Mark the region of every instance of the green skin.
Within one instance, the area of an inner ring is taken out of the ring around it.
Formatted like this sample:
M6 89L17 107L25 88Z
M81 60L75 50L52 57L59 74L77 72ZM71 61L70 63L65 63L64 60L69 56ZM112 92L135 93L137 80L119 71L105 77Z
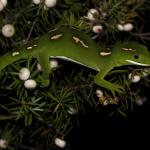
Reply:
M123 88L119 85L114 84L109 82L104 79L108 72L112 70L115 67L119 67L125 65L133 65L150 66L150 54L145 46L141 45L136 42L132 42L118 43L111 49L112 53L110 55L102 56L101 57L100 52L104 50L98 45L87 35L77 30L68 28L61 28L54 31L49 32L37 40L34 40L34 44L31 45L33 49L27 49L28 46L25 46L19 50L20 55L12 56L12 52L8 52L8 53L0 57L0 70L1 70L10 64L18 60L31 57L37 58L42 67L43 74L43 85L48 87L49 83L49 75L51 71L49 64L49 58L52 57L66 59L93 69L98 71L97 75L94 78L94 83L102 87L112 91L113 93L118 92L122 92ZM85 46L80 42L76 42L73 38L73 36L79 38L87 46ZM51 39L53 36L61 34L63 35L57 39ZM37 44L37 47L32 45Z

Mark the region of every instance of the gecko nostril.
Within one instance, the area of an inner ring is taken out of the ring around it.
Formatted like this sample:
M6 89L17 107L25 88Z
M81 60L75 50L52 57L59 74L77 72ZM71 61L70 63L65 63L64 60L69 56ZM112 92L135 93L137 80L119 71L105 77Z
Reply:
M138 55L134 55L134 58L137 59L140 57Z

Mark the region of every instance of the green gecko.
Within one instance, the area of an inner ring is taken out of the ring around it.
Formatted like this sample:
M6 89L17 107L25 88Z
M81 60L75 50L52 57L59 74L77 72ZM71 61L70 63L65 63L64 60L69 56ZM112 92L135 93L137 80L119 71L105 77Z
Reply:
M93 81L96 84L102 87L112 91L113 93L118 92L122 92L122 88L120 85L114 84L105 80L105 77L109 71L110 71L115 67L119 67L125 65L131 65L150 66L150 54L145 46L140 44L136 42L131 42L117 43L109 52L103 51L102 47L94 42L88 35L83 32L77 30L77 29L63 27L52 31L44 35L38 39L33 42L30 46L25 45L24 47L17 51L13 52L9 52L2 56L0 56L0 70L1 70L10 64L20 59L32 57L37 58L38 62L41 64L43 73L42 71L43 80L42 82L44 86L49 86L49 75L52 70L49 65L49 58L59 58L71 61L93 69L97 71L97 73Z

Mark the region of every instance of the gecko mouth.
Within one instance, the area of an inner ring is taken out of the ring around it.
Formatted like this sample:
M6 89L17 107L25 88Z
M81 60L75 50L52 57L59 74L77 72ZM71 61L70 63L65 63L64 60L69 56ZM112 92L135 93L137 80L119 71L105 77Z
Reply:
M130 60L125 60L128 62L135 65L144 66L150 66L149 64L145 64L137 62Z

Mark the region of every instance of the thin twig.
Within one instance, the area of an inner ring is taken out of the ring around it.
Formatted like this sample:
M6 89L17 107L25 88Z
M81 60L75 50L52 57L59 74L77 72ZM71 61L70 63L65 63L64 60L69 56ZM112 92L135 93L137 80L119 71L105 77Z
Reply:
M136 4L136 6L130 11L134 11L140 7L141 7L141 4L142 6L145 2L145 0L141 0L140 2Z
M36 18L33 23L31 28L25 41L26 44L28 42L30 38L35 25L38 19L39 14L40 10L40 8L39 8L36 15Z
M130 33L131 35L141 38L141 39L150 40L150 32L146 33Z
M18 147L28 150L39 150L37 148L29 147L21 144L17 144Z
M148 33L131 33L131 35L140 36L150 36L150 32L146 32Z

